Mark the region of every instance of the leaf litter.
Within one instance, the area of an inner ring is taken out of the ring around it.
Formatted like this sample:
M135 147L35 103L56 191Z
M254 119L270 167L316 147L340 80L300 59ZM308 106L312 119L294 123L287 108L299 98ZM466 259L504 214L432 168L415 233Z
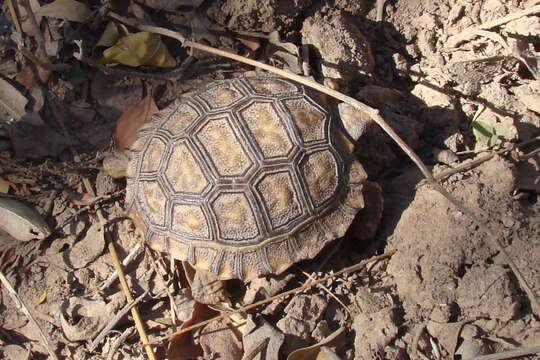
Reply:
M123 187L123 167L129 151L112 160L104 155L113 147L128 149L138 129L158 111L185 91L216 79L240 76L250 70L205 56L180 73L175 73L192 50L171 47L169 41L108 19L95 3L61 0L45 3L29 0L39 26L32 26L24 8L17 4L24 34L17 35L31 51L37 49L41 31L51 51L37 63L14 50L0 54L0 63L9 62L19 76L12 80L0 79L0 142L0 191L10 199L19 198L50 227L69 219L69 223L45 241L29 240L0 253L0 269L18 283L17 294L43 315L37 320L63 356L79 359L92 358L83 342L91 342L119 309L117 282L98 292L113 270L104 244L108 235L116 240L122 257L130 253L140 239L133 226L120 225L124 203L116 197L107 198L102 168L119 178L113 185ZM437 170L445 170L477 158L476 154L537 137L539 124L534 59L535 13L486 29L501 36L463 37L449 53L446 47L461 30L509 17L515 9L498 0L481 7L442 0L414 7L406 2L390 4L383 23L377 23L373 7L346 0L320 6L310 2L259 4L249 0L223 0L207 8L199 2L142 2L143 7L132 6L132 15L192 32L190 36L232 52L249 51L249 56L344 88L364 101L374 103L409 143L426 153ZM481 240L481 235L458 213L444 205L444 200L417 184L419 178L407 168L402 156L376 128L357 145L370 178L384 191L383 225L364 238L363 226L353 226L332 257L331 250L300 266L316 277L345 266L382 248L399 250L396 257L373 265L368 271L336 277L324 286L348 308L348 313L327 293L315 288L291 298L277 299L246 316L234 317L173 338L168 346L168 359L219 355L230 358L357 359L413 357L419 351L426 357L458 353L464 356L505 350L506 344L493 342L494 337L509 339L521 346L536 346L534 329L523 325L534 320L530 311L514 296L519 284L501 268L500 259ZM526 240L538 238L538 166L537 143L533 142L507 156L497 157L473 170L453 174L445 184L473 206L479 202L494 220L500 218L500 234L537 291L538 243ZM168 275L163 285L142 255L126 267L130 287L137 296L147 288L153 295L137 304L142 314L155 323L149 331L153 340L173 331L174 323L181 328L289 289L305 278L294 270L281 276L258 279L249 284L207 282L191 283L167 257L158 257ZM134 336L123 338L133 324L126 316L104 340L111 357L137 358L144 352ZM0 318L1 331L37 338L9 301ZM102 68L72 58L73 38L79 40L85 56L103 60ZM477 291L487 285L476 280L497 274L488 301L479 304ZM71 72L53 72L45 79L34 69L59 63L71 63ZM66 115L62 125L44 100L54 93ZM521 62L499 59L501 44L507 43ZM23 348L0 339L0 355L20 353ZM27 235L34 219L22 225L7 214L11 228ZM472 336L454 328L467 318L478 331ZM21 342L34 357L46 351L37 342ZM337 328L344 341L338 345L325 342ZM96 209L104 213L109 221L103 231L97 220ZM83 187L85 180L99 190L96 198ZM416 325L428 322L427 330L415 337ZM82 198L58 198L63 193L80 194ZM381 218L378 214L362 214L359 219ZM143 88L152 88L151 94L143 97ZM477 319L487 311L491 320ZM67 345L64 337L80 343ZM82 155L74 159L73 148Z

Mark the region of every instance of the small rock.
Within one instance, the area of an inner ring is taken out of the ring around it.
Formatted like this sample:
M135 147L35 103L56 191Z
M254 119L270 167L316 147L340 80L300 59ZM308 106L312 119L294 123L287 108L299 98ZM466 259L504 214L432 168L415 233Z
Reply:
M270 275L265 277L257 278L251 281L248 286L243 300L243 304L250 304L256 301L261 299L270 297L282 291L286 287L290 280L294 278L294 274L289 273L285 272L285 273L278 275Z
M271 360L278 360L280 357L280 351L285 339L285 335L279 331L263 319L259 325L255 324L251 316L249 317L246 325L245 334L243 338L244 354L243 359L264 360L262 359ZM268 343L259 354L254 357L249 357L252 353L258 349L264 342L268 342Z
M84 267L99 257L102 253L105 246L105 241L102 227L101 227L100 223L96 223L91 225L83 239L76 243L67 253L68 265L75 269L79 269Z
M97 196L102 196L107 195L113 193L118 190L118 185L110 175L106 174L103 170L98 173L96 180L96 192Z
M322 341L324 339L329 335L332 333L332 332L326 320L323 319L317 323L316 327L313 331L311 335L314 340L318 342Z
M478 339L471 339L469 340L464 340L460 346L457 349L455 353L457 355L461 355L461 359L473 359L479 356L484 355L491 353L490 347L482 340Z
M512 89L516 95L518 100L530 110L540 114L540 84L536 81L531 81L523 85L515 87Z
M100 300L90 300L76 297L72 297L61 305L60 314L61 325L64 334L68 340L73 341L93 340L105 324L111 319L112 313L106 303Z
M28 350L21 346L13 344L8 344L10 345L2 345L2 349L0 351L3 353L4 359L9 360L25 360L30 359L30 353Z
M321 295L299 295L294 297L284 310L285 317L278 321L277 326L286 335L284 350L286 354L298 348L308 345L311 334L320 320L327 305L326 300Z
M107 155L103 160L103 171L108 175L114 179L126 178L126 172L129 161L129 157L126 151L120 150L119 151L115 151Z
M356 358L361 359L387 358L384 354L384 348L398 335L398 328L396 324L397 309L392 307L388 307L375 313L369 314L362 313L356 316L354 320L353 327L356 333L355 344L355 350Z
M233 330L229 327L225 321L214 321L204 327L199 335L199 341L204 353L204 359L213 359L236 360L240 360L242 357L242 343Z
M197 270L191 285L191 290L193 298L197 301L204 304L213 305L221 303L228 299L224 285L224 282L218 279L216 275L207 271Z
M475 325L471 324L465 324L462 328L460 333L460 337L464 339L469 340L477 338L480 334L479 328Z
M302 29L302 44L313 46L319 53L321 59L323 59L321 66L322 74L326 77L336 79L349 80L357 78L361 75L369 76L373 70L374 64L374 60L369 44L367 40L354 23L347 19L341 11L332 11L327 13L318 12L304 21Z

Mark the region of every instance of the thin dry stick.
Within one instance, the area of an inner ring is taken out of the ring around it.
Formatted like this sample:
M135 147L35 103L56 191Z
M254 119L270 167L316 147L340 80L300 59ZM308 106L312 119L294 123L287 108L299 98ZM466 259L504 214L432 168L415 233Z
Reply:
M533 347L524 347L510 350L493 354L483 355L468 359L469 360L499 360L516 358L535 354L540 353L540 346Z
M501 155L517 148L521 148L537 141L540 140L540 136L531 139L518 144L510 144L503 148L478 157L468 162L462 163L450 169L441 171L435 174L434 175L435 179L440 180L444 179L454 174L465 171L469 170L491 159L496 155ZM520 156L519 159L524 160L523 156Z
M144 249L142 245L141 245L138 241L135 246L131 249L128 255L122 260L122 264L124 267L129 265L143 250ZM114 282L118 277L118 276L117 272L113 272L107 279L99 289L101 291L103 291L113 284Z
M120 283L124 293L128 302L133 302L134 300L132 296L128 285L121 265L115 248L113 242L109 242L108 248L113 260L113 264L119 276ZM134 320L135 324L145 348L147 355L150 360L157 360L149 341L145 331L143 323L139 313L137 307L133 306L131 309L131 313Z
M289 79L328 95L348 104L360 111L369 115L406 154L416 165L430 184L453 205L459 210L473 220L481 230L488 234L493 244L504 257L530 300L533 313L540 317L540 301L503 245L493 231L470 210L463 205L440 185L419 157L380 116L379 111L357 100L302 76L290 73L267 64L208 46L187 40L179 33L168 29L140 24L137 22L114 13L110 12L109 17L144 31L152 32L176 39L186 46L247 64L267 71Z
M156 341L156 343L164 341L169 339L173 336L179 335L204 326L214 321L224 320L234 314L247 312L260 306L281 298L296 294L319 284L321 284L331 279L346 273L352 273L362 269L371 262L389 258L397 251L393 250L386 253L360 262L317 280L305 284L293 289L284 292L271 297L251 304L232 311L225 312L218 316L187 327L182 329L177 332Z
M89 345L88 347L90 351L93 351L101 342L105 337L116 325L128 312L148 294L148 291L146 291L136 299L130 302L123 307L106 325Z
M348 314L352 319L352 315L350 311L346 305L333 293L323 284L319 284L318 287L319 287L335 300L338 304L342 306L342 307ZM312 281L315 281L316 279L315 277L308 273L303 270L299 269L306 277Z
M35 319L17 293L9 281L0 270L0 281L6 289L16 306L18 310L24 313L24 314L28 319L38 331L38 334L41 339L44 346L52 359L58 360L58 358L47 338Z
M465 29L457 35L451 36L452 40L450 42L451 47L456 47L462 43L472 40L477 35L477 30L489 30L496 27L503 25L511 21L516 20L522 17L534 14L540 12L540 5L536 5L529 8L501 17L501 18L486 22L477 26L472 26Z

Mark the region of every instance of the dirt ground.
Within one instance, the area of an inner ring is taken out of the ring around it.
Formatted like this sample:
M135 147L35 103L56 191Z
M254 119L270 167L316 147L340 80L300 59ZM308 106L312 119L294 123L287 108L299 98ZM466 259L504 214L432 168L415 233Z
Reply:
M351 0L219 0L213 1L140 0L84 1L4 1L0 20L0 270L7 280L0 285L0 359L45 359L53 353L60 359L148 359L108 250L112 241L121 259L131 259L124 267L127 282L158 359L472 359L489 354L498 354L491 359L540 358L540 205L538 198L540 182L540 52L540 2L533 0L399 0L385 1ZM280 275L260 277L247 283L236 280L222 282L142 246L141 234L125 212L121 148L130 146L137 128L180 95L214 80L233 78L257 69L199 51L183 48L170 38L134 37L126 47L115 47L120 35L139 31L111 20L106 11L183 33L187 38L307 76L374 107L407 144L413 148L453 198L471 212L458 208L425 180L406 154L374 123L357 143L355 151L371 181L364 188L365 206L344 237L331 243L315 259L302 261ZM168 339L177 330L273 296L274 300ZM279 294L330 275L328 279L289 296ZM361 270L331 276L346 267L370 259ZM16 301L22 301L36 320L30 320ZM149 46L154 56L140 55Z

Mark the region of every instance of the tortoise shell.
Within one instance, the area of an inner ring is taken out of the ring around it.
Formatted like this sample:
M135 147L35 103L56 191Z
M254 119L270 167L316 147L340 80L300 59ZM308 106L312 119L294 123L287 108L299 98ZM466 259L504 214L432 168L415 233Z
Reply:
M282 78L268 77L248 77L215 82L203 89L184 95L159 113L139 131L128 170L126 204L145 229L145 239L151 248L168 253L176 259L186 260L196 268L213 272L221 279L238 278L246 280L269 273L280 273L297 261L315 256L331 240L343 236L358 211L363 207L362 182L367 178L362 166L351 158L350 147L339 126L320 103L302 87Z

